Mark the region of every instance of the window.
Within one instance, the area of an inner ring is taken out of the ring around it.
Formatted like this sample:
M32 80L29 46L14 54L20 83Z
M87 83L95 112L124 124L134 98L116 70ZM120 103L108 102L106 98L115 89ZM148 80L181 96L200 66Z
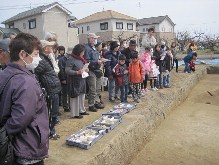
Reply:
M121 22L116 22L116 29L123 29L123 23Z
M26 23L23 23L23 29L26 29Z
M133 30L133 23L127 23L127 30Z
M10 23L9 26L9 28L14 28L14 23Z
M90 31L90 26L87 26L87 31Z
M100 23L100 29L103 30L108 30L108 22L103 22L105 23Z
M31 19L33 20L29 20L29 29L33 29L36 28L36 19Z
M146 32L146 30L147 29L143 28L143 32Z
M165 32L165 28L163 27L162 26L162 31Z
M83 33L83 26L82 29L81 28L82 31L82 35Z

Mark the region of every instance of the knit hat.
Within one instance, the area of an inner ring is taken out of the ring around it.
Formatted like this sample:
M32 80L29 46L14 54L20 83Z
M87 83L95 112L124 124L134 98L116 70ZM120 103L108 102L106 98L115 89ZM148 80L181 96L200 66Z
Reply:
M97 47L103 43L101 42L99 40L95 46L96 47Z

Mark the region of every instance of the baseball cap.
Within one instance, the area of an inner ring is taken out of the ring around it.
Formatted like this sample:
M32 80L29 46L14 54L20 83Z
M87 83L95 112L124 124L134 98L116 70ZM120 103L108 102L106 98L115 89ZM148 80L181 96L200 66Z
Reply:
M87 36L87 38L99 38L101 36L98 36L94 33L89 33Z
M4 49L2 50L9 52L9 48L10 42L11 40L8 38L0 40L0 49Z
M43 48L45 48L47 46L51 46L55 45L56 42L52 41L51 42L46 40L40 40L42 47Z

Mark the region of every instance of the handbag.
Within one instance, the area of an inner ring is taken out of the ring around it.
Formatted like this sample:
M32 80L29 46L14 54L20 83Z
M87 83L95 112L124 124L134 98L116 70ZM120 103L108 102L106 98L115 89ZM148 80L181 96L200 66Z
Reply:
M12 142L12 137L9 137L6 130L4 126L2 126L0 129L0 164L3 165L12 165L14 160L14 154ZM18 75L16 74L21 74L19 73L15 73L11 75L6 79L6 80L4 84L0 89L0 100L1 102L1 98L3 91L7 84L13 76ZM2 118L0 118L0 125L3 125L6 123L2 123Z

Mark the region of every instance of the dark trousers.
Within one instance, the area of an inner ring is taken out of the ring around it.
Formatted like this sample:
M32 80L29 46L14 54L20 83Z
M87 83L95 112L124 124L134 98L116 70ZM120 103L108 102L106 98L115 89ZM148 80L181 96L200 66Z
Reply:
M141 89L143 89L147 88L147 83L149 76L148 78L148 74L145 74L145 78L143 82L142 84L141 82Z
M120 98L121 102L127 102L128 90L128 85L121 85L123 86L119 87L121 92Z
M68 100L68 93L67 84L62 84L62 105L64 109L69 109Z
M150 79L150 84L151 88L157 87L156 86L156 81L158 80L155 79ZM154 83L153 81L154 80Z
M175 58L173 60L173 65L175 65L176 64L176 72L178 72L178 60L179 59ZM175 63L175 64L174 64L174 63Z

